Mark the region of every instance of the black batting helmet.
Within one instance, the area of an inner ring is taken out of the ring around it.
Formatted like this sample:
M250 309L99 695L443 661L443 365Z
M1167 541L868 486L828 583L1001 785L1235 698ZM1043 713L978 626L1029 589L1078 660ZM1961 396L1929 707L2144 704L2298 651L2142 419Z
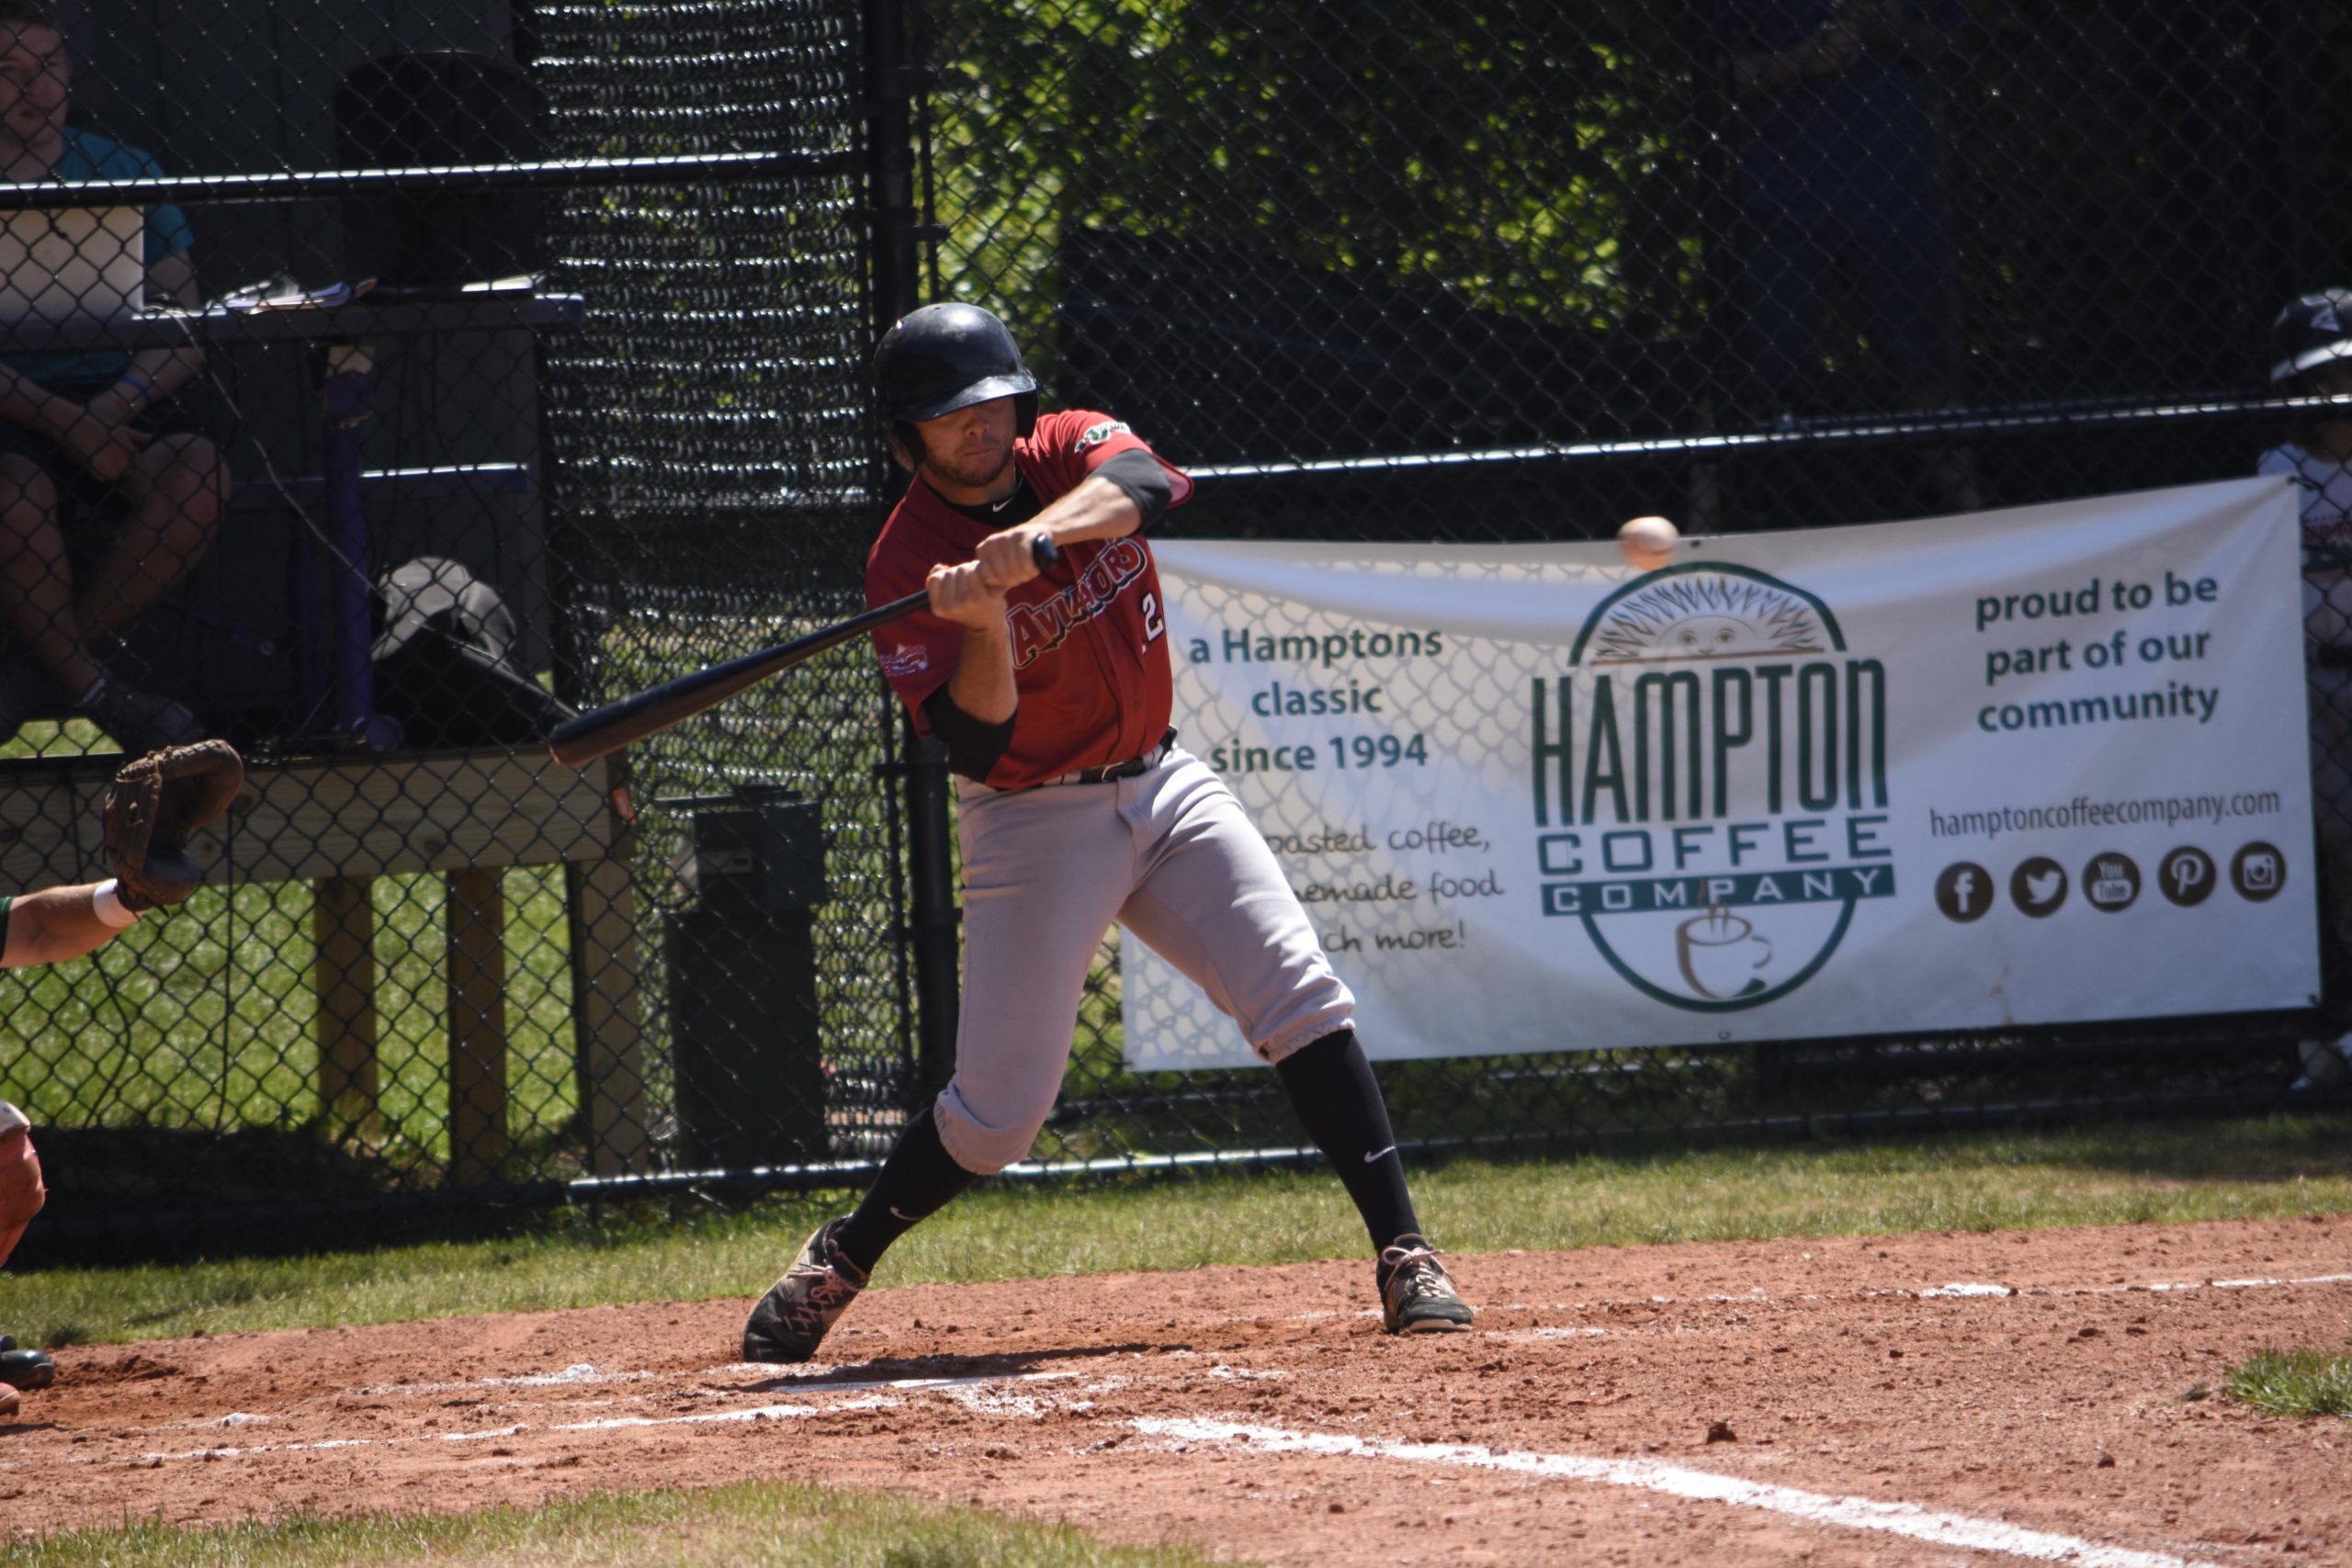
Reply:
M1030 434L1039 407L1037 386L1008 329L994 314L975 305L944 302L922 307L902 318L884 334L874 355L872 375L883 418L896 426L938 417L985 400L1008 396L1014 398L1018 434Z
M2352 360L2352 290L2337 288L2304 294L2284 307L2272 323L2273 362L2269 378L2275 385L2334 362Z

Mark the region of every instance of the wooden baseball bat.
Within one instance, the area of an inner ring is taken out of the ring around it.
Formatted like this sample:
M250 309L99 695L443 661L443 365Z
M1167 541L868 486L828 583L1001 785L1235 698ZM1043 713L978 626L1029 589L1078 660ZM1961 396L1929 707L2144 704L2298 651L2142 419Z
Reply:
M794 640L701 669L563 722L548 737L549 752L558 763L578 767L673 726L781 671L873 629L927 607L928 591L919 591ZM1052 540L1040 534L1034 542L1031 555L1042 571L1058 564L1059 552Z

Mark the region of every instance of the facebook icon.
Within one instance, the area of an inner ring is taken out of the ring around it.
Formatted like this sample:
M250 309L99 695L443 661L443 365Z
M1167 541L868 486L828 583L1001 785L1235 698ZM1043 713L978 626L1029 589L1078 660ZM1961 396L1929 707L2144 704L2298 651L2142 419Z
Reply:
M1947 918L1960 924L1973 921L1984 916L1994 903L1995 883L1982 866L1963 862L1946 867L1935 883L1935 897L1939 909Z

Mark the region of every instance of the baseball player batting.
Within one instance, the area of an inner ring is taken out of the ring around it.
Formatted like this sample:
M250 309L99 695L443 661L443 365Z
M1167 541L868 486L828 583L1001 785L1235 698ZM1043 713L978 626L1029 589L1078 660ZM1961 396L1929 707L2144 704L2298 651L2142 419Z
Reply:
M866 589L874 604L927 589L930 607L874 633L884 673L922 733L944 741L956 780L966 947L955 1072L946 1088L909 1124L855 1212L820 1225L746 1321L742 1354L752 1362L810 1359L892 1243L971 1183L1025 1156L1058 1094L1091 955L1114 919L1201 986L1268 1063L1364 1219L1385 1329L1393 1333L1463 1330L1474 1315L1421 1232L1380 1089L1352 1028L1353 996L1334 972L1272 852L1217 775L1176 743L1163 602L1145 530L1189 497L1193 483L1109 413L1038 411L1038 388L1005 326L984 309L944 303L912 311L883 336L873 361L874 386L896 457L914 477L870 553ZM1059 547L1059 566L1041 573L1032 546L1041 534Z

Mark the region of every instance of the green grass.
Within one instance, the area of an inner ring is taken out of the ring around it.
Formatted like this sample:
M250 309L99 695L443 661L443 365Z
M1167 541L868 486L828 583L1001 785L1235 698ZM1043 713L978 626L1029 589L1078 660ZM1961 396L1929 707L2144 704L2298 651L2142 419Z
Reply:
M41 1126L276 1131L311 1127L319 1117L311 886L307 882L205 888L168 919L147 920L88 958L0 976L0 1096L21 1105ZM437 874L373 878L380 1080L377 1119L353 1143L397 1171L429 1173L447 1161L447 1006L443 970L447 885ZM547 1175L546 1154L577 1111L568 935L560 869L530 866L505 873L509 1131L522 1153L516 1175Z
M503 1508L456 1517L374 1514L348 1519L303 1518L186 1532L159 1525L68 1531L29 1543L0 1544L0 1564L49 1568L310 1568L314 1565L478 1562L640 1568L758 1563L766 1568L1198 1568L1210 1559L1177 1549L1125 1549L1104 1546L1069 1528L1014 1521L971 1509L943 1507L884 1495L847 1493L799 1483L755 1483L707 1490L664 1490L556 1502L530 1511Z
M85 718L76 717L61 720L35 719L23 724L13 735L0 739L0 761L30 758L78 757L99 751L119 750L98 728Z
M2153 1222L2166 1223L2352 1213L2352 1117L2091 1126L2082 1130L1949 1136L1927 1144L1859 1140L1496 1164L1459 1161L1414 1173L1416 1202L1441 1246L1457 1251ZM51 1269L0 1278L0 1324L28 1343L96 1342L646 1301L748 1297L765 1288L815 1221L847 1205L843 1193L765 1202L749 1213L593 1220L579 1213L548 1217L513 1235L291 1258L233 1258L170 1267ZM1363 1258L1367 1242L1339 1185L1318 1169L973 1190L894 1248L878 1282L884 1285Z
M2233 1397L2270 1415L2295 1417L2331 1416L2352 1418L2352 1353L2263 1351L2229 1372L2224 1387Z

